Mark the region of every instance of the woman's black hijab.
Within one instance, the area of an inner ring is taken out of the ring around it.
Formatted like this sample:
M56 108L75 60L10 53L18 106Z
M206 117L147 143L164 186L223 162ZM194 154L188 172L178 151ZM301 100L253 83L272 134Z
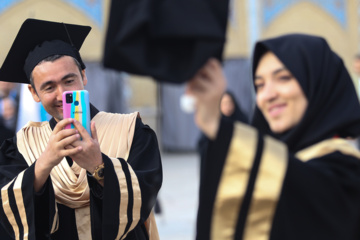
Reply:
M298 125L286 132L279 135L272 133L267 122L260 110L256 107L253 120L253 125L258 128L261 132L272 135L286 143L291 151L295 152L322 140L333 137L337 135L341 137L356 137L360 135L360 107L358 98L352 81L340 57L331 50L324 38L301 34L291 34L258 42L255 47L252 72L254 76L258 64L263 54L269 51L274 53L299 82L308 101L308 106L303 118Z

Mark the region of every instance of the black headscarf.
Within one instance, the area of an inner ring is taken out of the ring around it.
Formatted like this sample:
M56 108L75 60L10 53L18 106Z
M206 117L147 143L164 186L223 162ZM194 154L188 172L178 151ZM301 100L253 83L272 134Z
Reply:
M258 128L261 132L272 135L286 143L291 151L295 152L320 141L337 135L341 137L356 137L360 135L360 104L354 86L341 58L331 50L324 38L301 34L291 34L258 42L255 47L252 72L254 77L260 58L268 51L273 52L294 76L298 81L308 101L308 106L302 120L296 126L284 133L280 134L274 134L270 129L268 124L260 110L256 107L253 121L253 125Z

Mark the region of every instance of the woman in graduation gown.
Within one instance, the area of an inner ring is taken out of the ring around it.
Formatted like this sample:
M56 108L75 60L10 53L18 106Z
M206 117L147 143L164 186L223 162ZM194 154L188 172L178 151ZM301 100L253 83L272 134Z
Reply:
M202 170L197 227L197 239L360 239L360 152L346 140L360 135L360 107L352 81L341 59L330 48L323 38L300 34L291 34L261 41L256 44L253 59L253 79L257 94L256 99L257 105L251 126L239 121L235 123L221 117L218 107L226 82L219 62L211 58L187 85L187 93L197 97L196 123L211 140L208 147L207 158Z

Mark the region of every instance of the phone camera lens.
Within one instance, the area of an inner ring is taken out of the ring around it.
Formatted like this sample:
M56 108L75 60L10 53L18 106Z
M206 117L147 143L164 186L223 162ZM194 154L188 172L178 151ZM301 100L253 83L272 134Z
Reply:
M66 103L72 103L73 102L73 98L72 94L66 94Z

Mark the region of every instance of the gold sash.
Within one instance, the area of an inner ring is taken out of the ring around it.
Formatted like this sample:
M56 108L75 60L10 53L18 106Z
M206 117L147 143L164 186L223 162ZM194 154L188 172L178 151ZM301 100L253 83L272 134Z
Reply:
M305 162L314 158L323 156L327 154L329 154L336 151L339 151L345 155L349 155L357 158L360 159L360 152L346 140L342 138L334 138L330 139L324 140L318 143L308 147L296 153L296 157Z

